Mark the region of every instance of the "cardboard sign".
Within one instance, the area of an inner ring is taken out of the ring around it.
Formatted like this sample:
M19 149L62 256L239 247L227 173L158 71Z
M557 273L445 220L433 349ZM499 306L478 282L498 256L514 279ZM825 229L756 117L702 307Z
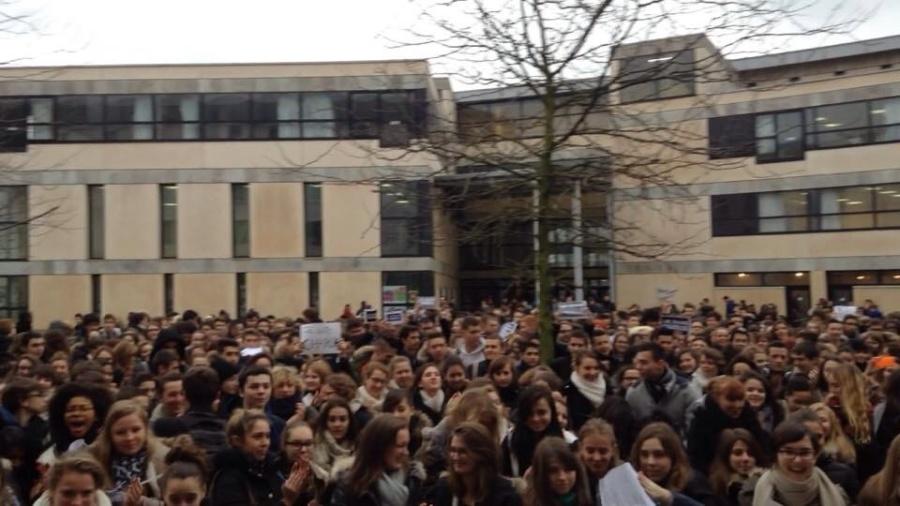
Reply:
M518 325L516 322L512 321L506 323L501 326L498 332L499 337L503 340L506 341L510 336L516 332Z
M672 303L679 289L673 287L665 286L656 286L656 295L658 300L661 301Z
M300 326L300 337L303 344L303 353L310 355L325 355L338 353L338 343L341 338L341 324L337 322L330 322L326 323L320 323L304 324Z
M562 303L558 304L558 311L561 318L568 319L590 318L591 314L585 301L580 302Z
M842 322L846 316L853 316L857 315L858 308L855 306L833 306L833 315L835 319Z
M417 302L420 308L425 309L431 309L435 307L435 296L418 296Z
M365 309L364 312L364 320L367 322L373 322L377 320L377 310L375 309Z
M686 334L689 334L691 330L691 320L689 317L681 315L661 315L661 327Z
M402 304L407 304L407 287L404 285L395 285L391 286L383 286L382 302L386 304L391 304L395 303Z
M385 307L383 311L384 317L385 322L398 325L404 323L405 319L405 315L406 311L404 307Z
M243 357L252 357L266 352L265 348L259 347L253 347L251 348L245 348L241 350L240 355Z

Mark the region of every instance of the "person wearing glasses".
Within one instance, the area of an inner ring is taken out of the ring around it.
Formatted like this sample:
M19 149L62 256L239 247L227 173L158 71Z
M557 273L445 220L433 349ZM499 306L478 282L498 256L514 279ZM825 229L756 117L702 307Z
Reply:
M789 420L779 425L774 432L773 439L776 452L776 462L773 468L759 475L751 477L745 484L739 495L739 503L743 506L759 506L775 504L785 506L803 506L814 504L821 506L846 506L850 504L845 492L831 481L823 471L816 466L816 460L821 448L819 438L802 424Z
M324 491L328 478L328 472L312 461L312 450L315 442L312 428L305 421L295 421L288 424L283 433L280 464L283 476L290 476L296 468L299 478L293 483L286 483L285 504L290 504L296 506L306 506L312 504L317 500L321 501L321 495Z

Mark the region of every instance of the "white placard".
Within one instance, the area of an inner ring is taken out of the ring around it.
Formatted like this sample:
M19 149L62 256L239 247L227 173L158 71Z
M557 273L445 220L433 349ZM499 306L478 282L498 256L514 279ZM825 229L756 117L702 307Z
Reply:
M691 330L691 320L688 316L680 315L661 315L661 327L668 328L674 331L681 332L685 334L689 334Z
M656 295L658 300L670 303L674 301L675 296L679 290L677 288L669 286L656 286Z
M558 304L558 310L560 317L569 319L574 318L587 318L591 316L587 303L584 301L579 302L563 303Z
M842 322L846 316L851 315L856 316L858 307L854 306L833 306L833 314L834 318Z
M304 354L315 355L338 354L338 343L341 338L341 324L337 322L329 322L327 323L321 323L303 324L300 328L300 335Z
M405 319L406 310L402 307L385 307L383 313L385 322L393 324L402 324Z
M515 333L517 329L518 325L516 322L512 321L506 323L501 326L498 332L499 337L504 341L508 339L508 337Z
M653 506L655 506L655 502L651 500L640 484L638 476L630 463L624 463L610 470L598 484L599 503L606 505Z
M435 296L419 296L417 299L417 303L420 308L425 309L430 309L435 307Z

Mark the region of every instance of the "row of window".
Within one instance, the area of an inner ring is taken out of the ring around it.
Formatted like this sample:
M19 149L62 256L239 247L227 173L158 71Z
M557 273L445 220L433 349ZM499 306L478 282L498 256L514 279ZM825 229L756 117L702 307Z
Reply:
M10 151L29 142L85 142L108 141L195 140L370 138L379 138L385 125L402 125L411 136L420 137L425 130L427 107L425 89L391 91L282 93L161 94L155 95L84 95L1 98L0 105L1 146Z
M809 286L809 272L761 272L719 273L715 274L715 286L720 287L805 286ZM866 270L862 271L827 271L826 276L828 286L887 285L900 285L900 270Z
M889 98L813 107L789 111L710 118L708 122L710 158L716 159L736 157L755 156L760 163L796 160L803 159L806 150L835 148L900 141L900 97Z
M712 236L728 236L846 230L864 230L900 227L900 183L875 186L866 186L726 195L715 195L711 197Z

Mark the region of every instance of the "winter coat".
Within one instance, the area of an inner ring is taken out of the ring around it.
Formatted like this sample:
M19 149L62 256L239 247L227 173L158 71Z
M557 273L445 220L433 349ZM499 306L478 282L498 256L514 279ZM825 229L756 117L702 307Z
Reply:
M668 369L661 380L661 386L663 393L659 400L655 400L651 392L651 388L644 379L630 387L626 394L626 400L631 407L636 417L639 421L650 419L658 410L672 421L678 431L682 433L685 429L685 413L692 403L701 397L701 393L687 380L677 377L672 370Z
M285 479L279 470L273 458L269 456L262 462L255 462L243 452L237 449L229 448L216 455L214 462L214 472L208 496L209 506L274 506L281 505L281 487Z
M476 506L520 506L523 504L520 496L509 479L498 476L497 479L491 481L493 487L482 502L476 503ZM447 478L441 478L430 492L428 496L428 503L433 506L454 506L454 497L449 485Z
M343 473L340 478L329 503L332 506L382 506L382 502L377 489L377 482L373 483L366 489L360 492L354 491L348 481L349 473ZM424 496L423 482L426 478L424 468L414 461L407 473L405 484L409 492L407 506L418 506L423 502Z
M437 426L443 418L443 411L449 399L450 395L445 395L441 412L437 412L424 403L420 389L416 388L413 394L413 405L415 409L428 417L431 421L432 425Z
M737 418L732 418L723 411L711 396L707 395L701 407L697 409L687 434L687 451L691 465L695 469L703 473L707 473L714 457L721 433L726 429L742 428L749 431L764 450L769 447L769 436L761 428L755 412L746 402L743 409Z
M576 433L586 421L595 416L596 409L591 401L584 395L580 391L575 384L570 381L563 388L563 394L566 399L566 405L568 413L568 428Z
M153 431L156 436L165 438L172 437L182 434L189 434L196 445L205 451L210 462L214 456L228 447L225 432L225 420L210 411L189 411L180 417L162 418L153 422Z

